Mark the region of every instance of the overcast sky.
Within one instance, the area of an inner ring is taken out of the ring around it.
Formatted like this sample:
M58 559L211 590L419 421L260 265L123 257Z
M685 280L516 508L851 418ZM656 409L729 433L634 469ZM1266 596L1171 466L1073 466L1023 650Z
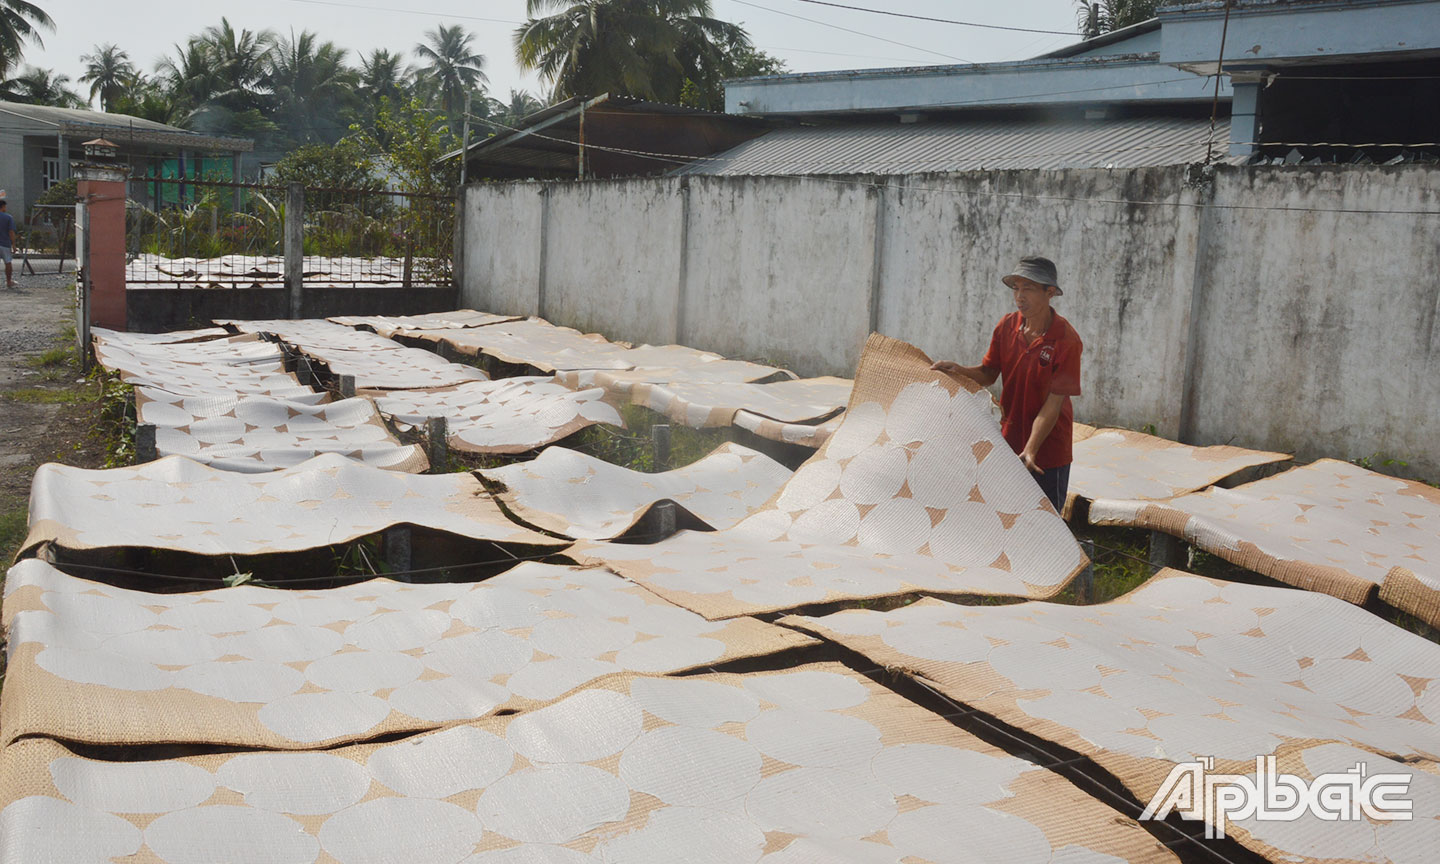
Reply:
M84 70L79 58L101 43L116 43L147 71L178 42L227 16L237 29L312 30L357 54L381 47L409 53L426 32L441 23L459 23L475 34L475 45L488 59L489 92L502 97L512 88L523 88L542 96L544 88L535 76L521 73L515 65L510 36L524 18L525 0L196 0L130 3L107 0L36 0L56 21L56 32L44 34L44 48L28 48L24 62L54 69L77 80ZM818 5L802 0L712 0L716 17L743 23L757 46L783 59L793 72L959 62L988 62L1026 58L1075 41L1075 36L1006 31L909 20ZM958 2L954 0L836 0L845 3L919 15L1070 33L1074 30L1073 0L1013 0L1003 3Z

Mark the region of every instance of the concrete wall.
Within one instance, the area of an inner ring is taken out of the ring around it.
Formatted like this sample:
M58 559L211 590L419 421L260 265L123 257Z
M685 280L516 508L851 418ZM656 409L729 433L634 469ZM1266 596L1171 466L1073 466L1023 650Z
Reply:
M460 221L466 236L460 282L463 297L485 297L488 310L507 315L539 315L543 233L542 216L542 197L547 188L538 184L518 183L478 185L467 190L464 218Z
M1399 166L1390 168L1223 172L1216 180L1215 203L1264 202L1294 211L1216 210L1196 274L1198 318L1194 388L1196 438L1348 458L1379 453L1410 462L1410 471L1431 480L1440 479L1440 215L1333 212L1340 210L1440 211L1440 168Z
M547 250L543 294L543 315L587 332L603 332L613 339L666 345L676 340L676 287L680 278L684 200L677 180L637 184L620 181L600 181L556 186L548 192L546 238Z
M863 186L818 179L691 177L686 281L683 286L683 342L739 359L758 359L781 363L803 375L829 374L841 369L853 370L871 322L868 310L873 273L875 216L874 193Z
M1184 168L995 172L887 178L700 177L584 183L477 185L466 190L465 305L516 315L544 310L554 321L634 341L678 341L734 357L773 360L806 375L852 373L864 335L872 328L917 344L934 357L978 363L996 321L1012 307L999 278L1020 254L1045 254L1056 260L1066 293L1056 304L1086 342L1077 417L1089 422L1143 428L1185 440L1290 450L1302 458L1367 456L1377 451L1408 461L1411 474L1440 478L1440 215L1440 189L1440 167L1412 166L1331 168L1223 167L1208 176Z

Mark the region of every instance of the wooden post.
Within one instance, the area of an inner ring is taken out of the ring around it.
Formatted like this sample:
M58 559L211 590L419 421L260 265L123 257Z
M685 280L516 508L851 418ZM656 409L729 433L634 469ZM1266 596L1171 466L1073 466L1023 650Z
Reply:
M339 394L343 400L355 397L356 393L355 377L352 375L340 375L338 383Z
M136 424L135 441L136 464L143 464L156 461L158 454L156 439L156 426L152 424Z
M653 459L653 471L658 472L667 470L670 462L671 429L668 424L658 424L653 426L651 431Z
M677 507L674 502L664 501L655 506L655 522L659 540L675 534L677 522Z
M448 425L446 417L431 417L426 420L425 428L426 432L426 447L427 457L430 462L432 471L443 471L445 466L449 464L448 443Z
M405 573L412 569L412 536L410 527L401 525L386 529L382 535L382 543L385 562L396 575L392 577L398 581L409 582L413 580Z
M284 278L288 296L289 317L296 320L302 316L303 248L305 189L300 183L291 183L287 185L284 227Z
M1186 544L1180 539L1160 531L1152 531L1150 535L1149 561L1152 566L1158 568L1183 568L1186 564Z
M1081 538L1079 542L1088 560L1085 568L1077 578L1075 582L1075 596L1077 605L1088 605L1095 602L1095 578L1094 561L1096 549L1093 539Z

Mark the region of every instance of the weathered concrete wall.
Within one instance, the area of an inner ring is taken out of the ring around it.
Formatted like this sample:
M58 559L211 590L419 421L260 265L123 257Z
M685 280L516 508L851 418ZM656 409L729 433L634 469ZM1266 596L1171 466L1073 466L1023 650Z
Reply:
M599 330L615 338L681 342L736 357L770 359L803 374L851 374L865 333L872 328L914 342L935 357L978 363L996 321L1013 307L999 278L1020 254L1043 254L1056 259L1066 293L1057 303L1087 344L1077 417L1092 422L1143 428L1202 444L1227 443L1295 451L1302 459L1383 454L1410 462L1408 473L1440 477L1440 215L1440 207L1440 167L1220 168L1210 178L1183 168L983 173L867 179L700 177L553 185L548 203L539 184L478 185L468 188L464 304L510 314L538 312L537 284L545 273L547 314L558 323Z
M690 179L689 244L682 301L682 338L685 343L732 357L776 361L803 375L852 373L870 326L869 303L874 257L875 193L862 186L819 179L694 177Z
M1011 294L1000 281L1021 254L1045 255L1056 262L1064 294L1055 306L1075 326L1085 344L1082 372L1083 399L1076 408L1089 422L1141 426L1152 422L1163 435L1178 432L1181 393L1173 386L1182 373L1193 267L1196 209L1175 205L1196 200L1196 190L1185 186L1182 173L1164 168L1118 172L1096 170L995 172L947 177L894 177L885 193L878 330L916 344L937 359L952 359L967 365L980 363L997 320L1014 309ZM1140 201L1154 204L1118 205L1111 201Z
M666 345L676 340L676 286L680 277L684 204L677 180L640 184L617 181L580 182L550 185L547 202L547 248L541 315L587 332L601 332L613 339Z
M1215 181L1215 202L1195 283L1199 312L1194 370L1195 436L1202 441L1296 450L1301 456L1351 458L1381 453L1410 463L1409 471L1433 480L1440 476L1440 216L1336 210L1440 211L1440 169L1430 165L1356 169L1319 167L1287 171L1221 170ZM1260 202L1292 211L1222 208Z
M472 306L482 302L468 298L483 298L483 308L505 315L539 315L543 229L542 221L545 185L529 183L508 183L469 187L465 201L466 209L462 223L466 237L461 284L462 298Z

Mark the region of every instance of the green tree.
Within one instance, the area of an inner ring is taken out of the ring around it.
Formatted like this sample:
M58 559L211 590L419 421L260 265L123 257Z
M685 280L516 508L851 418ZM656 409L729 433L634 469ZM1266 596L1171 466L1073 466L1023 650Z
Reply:
M687 78L678 100L680 104L704 110L724 112L724 82L730 79L780 74L788 70L785 63L779 59L753 47L746 38L742 41L733 41L721 46L702 46L688 64L699 73L697 77Z
M120 113L170 125L179 125L185 121L184 112L161 81L138 74L129 87L117 97L110 110Z
M0 0L0 78L6 75L12 70L18 68L27 42L43 47L43 43L40 30L55 30L54 21L42 9L26 0Z
M554 99L610 93L677 102L687 80L702 83L701 90L713 90L726 53L740 46L749 49L749 40L742 27L714 18L709 0L527 0L527 21L514 34L517 62L524 71L537 71L551 87Z
M189 117L210 102L225 86L213 64L213 58L206 43L198 38L192 38L183 45L174 45L175 55L162 58L157 67L158 84L173 105L173 114L180 125L187 125Z
M472 50L473 35L468 33L459 25L442 25L425 34L426 40L416 46L415 53L424 64L422 71L433 83L438 91L440 107L453 119L464 109L466 93L482 87L489 82L484 72L486 57Z
M1076 0L1076 15L1077 27L1083 38L1088 39L1154 18L1159 4L1158 0Z
M270 56L270 66L265 81L273 94L274 114L282 133L298 144L335 142L347 132L349 124L345 119L357 102L359 75L345 64L347 51L328 41L320 43L318 35L310 31L304 31L277 42Z
M383 100L396 103L403 99L407 83L407 72L403 66L404 58L385 49L375 49L368 55L361 57L358 73L358 98L366 127L373 131L375 120Z
M223 16L220 24L206 28L198 38L200 48L211 64L213 72L209 77L216 85L208 100L232 112L267 108L267 79L272 67L272 56L278 41L272 30L253 32L247 29L237 30Z
M69 86L70 78L52 70L29 66L19 75L0 83L0 99L36 105L70 108L83 108L86 102Z
M92 102L98 98L102 111L114 111L116 102L131 87L136 83L138 73L127 53L114 44L96 45L94 53L85 55L80 58L87 68L80 81L90 83L89 96Z
M333 144L314 144L302 146L288 153L275 164L274 175L280 183L297 182L309 187L380 190L381 185L376 175L377 163L370 145L361 137L347 136Z

